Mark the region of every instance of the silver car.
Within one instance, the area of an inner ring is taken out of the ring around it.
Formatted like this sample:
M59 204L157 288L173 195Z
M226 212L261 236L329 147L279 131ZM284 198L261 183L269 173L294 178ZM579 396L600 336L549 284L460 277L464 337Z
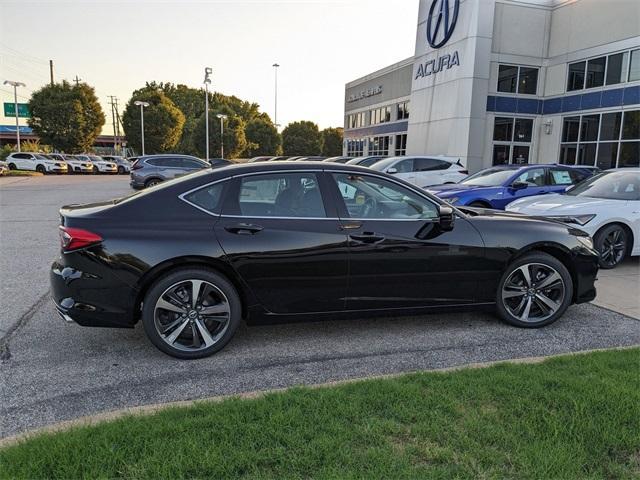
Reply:
M162 155L149 155L140 157L130 166L130 184L132 188L137 189L146 188L177 177L212 166L208 162L192 156L171 154L164 154Z
M103 154L102 158L106 161L108 161L116 164L117 168L117 174L125 174L130 173L130 164L129 160L121 156L109 156L111 155L104 156Z

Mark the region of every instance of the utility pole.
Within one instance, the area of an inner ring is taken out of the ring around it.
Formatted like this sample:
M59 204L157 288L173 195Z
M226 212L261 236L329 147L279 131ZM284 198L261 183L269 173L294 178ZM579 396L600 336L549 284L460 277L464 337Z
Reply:
M116 138L116 142L120 150L122 150L120 136L121 138L120 131L120 123L118 109L118 100L116 97L114 103L115 114L115 118Z
M16 81L5 80L3 84L5 85L9 85L13 86L14 92L14 104L15 112L16 128L17 148L18 152L21 152L21 148L19 124L18 99L17 101L17 87L23 87L27 86L24 83Z
M209 67L205 67L205 76L204 80L205 90L205 123L206 157L206 161L209 162L209 111L208 96L209 94L208 87L211 82L210 76L212 73L212 69Z
M224 120L227 119L227 115L223 114L216 114L217 118L220 119L221 149L220 158L224 159Z
M78 75L76 75L76 76L73 80L76 84L76 86L78 86L80 82L81 80L82 82L82 79L78 77Z
M274 103L274 123L276 127L276 129L278 128L277 115L277 101L278 87L277 89L278 83L277 84L278 76L277 74L278 70L279 65L280 66L277 62L272 65L274 67L275 79L275 84L274 88L275 92L274 98L275 96Z
M112 116L113 134L113 143L114 153L117 152L117 133L116 128L115 107L115 96L109 96Z
M49 60L50 78L50 83L52 87L54 84L53 66L53 60Z
M149 106L150 104L148 102L140 101L135 101L134 103L135 105L140 107L141 123L141 140L142 154L144 157L145 153L144 132L144 108Z

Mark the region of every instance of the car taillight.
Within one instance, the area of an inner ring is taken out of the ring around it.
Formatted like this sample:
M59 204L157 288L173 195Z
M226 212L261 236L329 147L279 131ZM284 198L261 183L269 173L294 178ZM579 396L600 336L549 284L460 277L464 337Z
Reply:
M96 244L102 242L103 239L98 235L87 230L69 227L60 226L60 235L61 247L63 251L70 251Z

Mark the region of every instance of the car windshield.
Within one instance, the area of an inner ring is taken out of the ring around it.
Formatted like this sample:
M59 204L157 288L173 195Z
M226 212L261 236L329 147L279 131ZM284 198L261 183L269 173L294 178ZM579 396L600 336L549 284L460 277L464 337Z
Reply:
M34 154L35 157L39 159L52 159L46 156L47 155L39 154Z
M567 191L566 195L606 199L627 200L640 200L640 172L608 171L588 179L579 184Z
M490 169L483 170L459 182L461 184L473 186L502 186L517 170L497 168L488 168Z

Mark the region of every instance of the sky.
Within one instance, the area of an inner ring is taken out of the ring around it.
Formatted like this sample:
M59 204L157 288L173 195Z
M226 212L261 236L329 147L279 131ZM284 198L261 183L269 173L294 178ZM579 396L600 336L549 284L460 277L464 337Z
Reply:
M152 80L185 84L197 88L202 86L205 66L213 68L211 89L256 103L273 118L274 108L274 63L278 62L278 123L284 126L293 121L312 120L322 128L343 126L344 84L350 81L413 55L419 0L340 0L136 1L29 1L0 0L0 83L7 79L25 82L28 87L19 89L19 102L26 102L30 94L49 81L49 58L54 61L54 81L78 77L94 87L107 118L103 133L113 132L108 96L113 95L119 99L120 111L135 89ZM0 84L1 102L13 101L12 87ZM0 125L12 125L16 120L2 116Z

